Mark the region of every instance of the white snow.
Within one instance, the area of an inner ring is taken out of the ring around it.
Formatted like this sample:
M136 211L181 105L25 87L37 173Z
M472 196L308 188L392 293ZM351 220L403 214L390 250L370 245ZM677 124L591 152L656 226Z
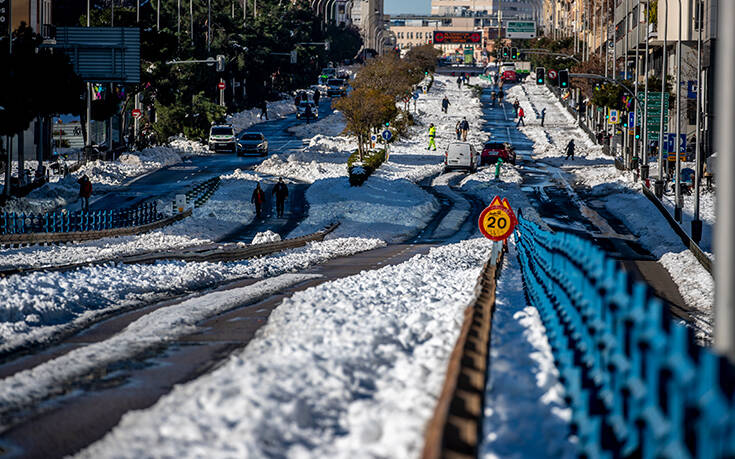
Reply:
M427 256L416 256L403 264L366 272L311 288L283 301L249 345L212 373L175 389L149 409L126 414L119 425L102 440L81 453L80 457L133 457L148 456L187 457L300 457L304 458L417 457L423 445L423 428L430 417L443 383L446 364L461 326L464 310L472 300L476 279L489 253L490 241L475 239L434 249Z
M250 244L259 244L271 242L276 242L281 241L281 237L276 233L272 231L268 230L268 231L257 233Z
M254 108L227 116L227 123L232 124L236 133L242 130L247 129L256 124L267 120L260 118L261 108ZM290 114L295 113L296 109L293 99L288 98L277 101L267 102L267 114L269 120L274 120L282 118Z
M569 424L572 413L563 400L564 389L559 380L559 375L541 318L536 308L527 304L524 292L524 286L514 241L511 241L497 286L496 302L491 333L490 368L486 391L482 441L479 456L486 459L507 458L576 458L574 439L570 437Z
M0 278L0 295L4 300L0 308L0 350L9 351L28 344L47 341L58 333L76 330L114 311L127 309L196 290L200 290L237 279L268 277L309 267L338 256L345 256L382 246L384 242L375 239L355 238L341 238L309 244L305 247L283 252L273 256L251 259L233 263L207 263L160 262L152 265L130 265L112 264L83 268L68 272L39 272Z

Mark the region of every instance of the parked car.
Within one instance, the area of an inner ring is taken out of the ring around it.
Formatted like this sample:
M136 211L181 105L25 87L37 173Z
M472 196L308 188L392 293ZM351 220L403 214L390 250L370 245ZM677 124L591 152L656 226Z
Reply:
M249 154L254 154L264 156L268 155L268 142L262 133L254 132L246 132L239 135L237 142L237 152L238 156L243 156Z
M346 86L344 80L337 78L330 78L327 83L328 87L327 94L329 97L340 96L344 96L346 93Z
M297 119L301 119L305 117L306 110L307 106L311 106L311 119L317 120L319 116L318 110L313 102L306 100L302 100L297 107Z
M501 77L501 81L506 82L513 83L517 82L517 75L515 71L516 70L507 70L502 72Z
M222 151L235 152L236 150L236 141L234 129L232 125L226 124L228 125L211 125L208 143L209 150L216 152Z
M445 153L444 170L445 172L453 169L463 169L472 172L476 172L480 159L479 154L472 144L464 142L454 142L449 144Z
M483 165L496 163L499 157L504 161L516 165L516 153L512 145L506 142L487 141L484 145L481 154L481 159L480 164Z

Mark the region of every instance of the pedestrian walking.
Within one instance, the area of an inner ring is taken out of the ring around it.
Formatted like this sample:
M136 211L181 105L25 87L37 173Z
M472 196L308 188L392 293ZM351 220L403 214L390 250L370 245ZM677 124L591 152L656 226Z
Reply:
M464 117L460 124L460 128L462 135L462 141L466 141L468 132L469 130L469 124L465 117Z
M518 121L516 126L518 127L521 123L525 127L524 117L525 115L524 111L522 107L519 107L517 111Z
M261 187L260 188L260 183L257 183L255 189L252 194L251 201L255 205L256 211L256 217L261 219L262 211L262 207L265 200L265 195Z
M541 112L541 127L544 127L545 118L546 112L546 108L544 107Z
M497 93L493 90L491 93L491 106L495 106L496 99L497 97Z
M575 146L573 138L572 140L570 140L566 148L566 155L565 160L568 159L573 160L574 158Z
M92 193L92 184L89 178L84 174L77 182L80 186L79 194L81 201L82 206L81 210L85 212L89 212L89 199Z
M311 106L311 104L307 104L304 113L304 115L308 125L310 122L310 120L313 114Z
M319 107L319 103L321 96L320 90L316 89L313 95L313 99L314 103L317 108Z
M259 117L262 120L264 117L267 121L268 120L267 107L267 103L264 97L262 100L261 98L260 106L261 112L259 116Z
M276 199L276 211L278 217L283 217L284 213L284 207L285 201L288 196L288 188L281 177L274 187L272 193Z
M498 96L497 94L499 104L502 105L504 96L504 93L501 85L501 88L498 93Z
M513 107L515 112L515 116L518 116L518 110L520 106L520 104L518 100L516 99L513 104Z
M461 89L463 80L461 76L458 76L456 82L457 80L458 88Z
M456 139L459 140L461 140L461 131L460 124L461 126L461 121L458 121L455 126Z
M295 97L295 105L298 107L301 101L301 93L297 93L297 95Z
M450 104L449 99L445 96L442 101L442 110L444 113L448 113L448 108Z
M427 150L431 149L436 152L436 145L435 141L436 133L436 128L433 123L430 124L429 133L429 145L427 146Z

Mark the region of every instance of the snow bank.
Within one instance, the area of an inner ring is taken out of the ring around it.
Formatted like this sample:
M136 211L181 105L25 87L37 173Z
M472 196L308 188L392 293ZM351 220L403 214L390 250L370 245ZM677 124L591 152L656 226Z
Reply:
M309 215L289 237L293 237L311 233L335 222L340 222L340 225L330 237L340 237L357 236L376 238L392 242L404 240L415 234L428 223L439 206L434 197L407 180L386 180L373 175L360 187L351 187L346 177L318 180L306 191L306 198L310 204Z
M252 244L261 244L271 242L277 242L282 240L280 235L269 230L264 232L256 234L251 243Z
M150 409L128 413L111 433L81 453L80 457L122 457L159 456L182 457L300 457L304 458L417 457L421 451L425 424L431 416L443 382L445 368L461 325L464 310L472 299L476 279L490 251L489 241L475 239L434 249L426 256L417 256L404 263L362 273L296 293L279 306L246 349L213 372L190 383L176 387Z
M236 132L247 129L252 126L266 120L258 118L261 113L261 108L255 108L227 116L227 123L232 124ZM268 118L271 120L282 118L290 114L295 113L296 109L293 100L289 98L281 100L267 103L267 108Z
M303 269L338 256L345 256L385 245L381 240L362 238L341 238L310 244L302 248L286 251L273 256L246 260L235 263L206 263L162 262L151 265L127 265L113 264L84 268L69 272L40 272L0 279L0 295L4 300L0 307L0 350L7 351L29 344L48 341L57 333L78 329L113 311L134 307L191 291L203 289L239 278L254 278L274 276L286 272Z

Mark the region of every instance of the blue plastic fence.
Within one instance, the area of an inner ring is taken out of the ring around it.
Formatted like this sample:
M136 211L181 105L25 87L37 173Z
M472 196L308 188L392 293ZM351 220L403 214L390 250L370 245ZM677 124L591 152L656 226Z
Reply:
M652 297L646 285L632 282L616 263L590 242L571 234L546 232L534 223L519 217L517 244L528 300L537 308L544 323L572 412L572 429L579 439L578 448L581 456L592 458L638 457L647 458L710 458L735 457L735 418L733 398L735 372L727 360L696 344L692 330L672 320L660 300Z
M157 211L156 203L151 202L142 204L136 207L124 209L87 212L59 212L40 214L10 213L6 212L0 213L0 234L51 233L92 231L137 226L149 224L165 217Z

